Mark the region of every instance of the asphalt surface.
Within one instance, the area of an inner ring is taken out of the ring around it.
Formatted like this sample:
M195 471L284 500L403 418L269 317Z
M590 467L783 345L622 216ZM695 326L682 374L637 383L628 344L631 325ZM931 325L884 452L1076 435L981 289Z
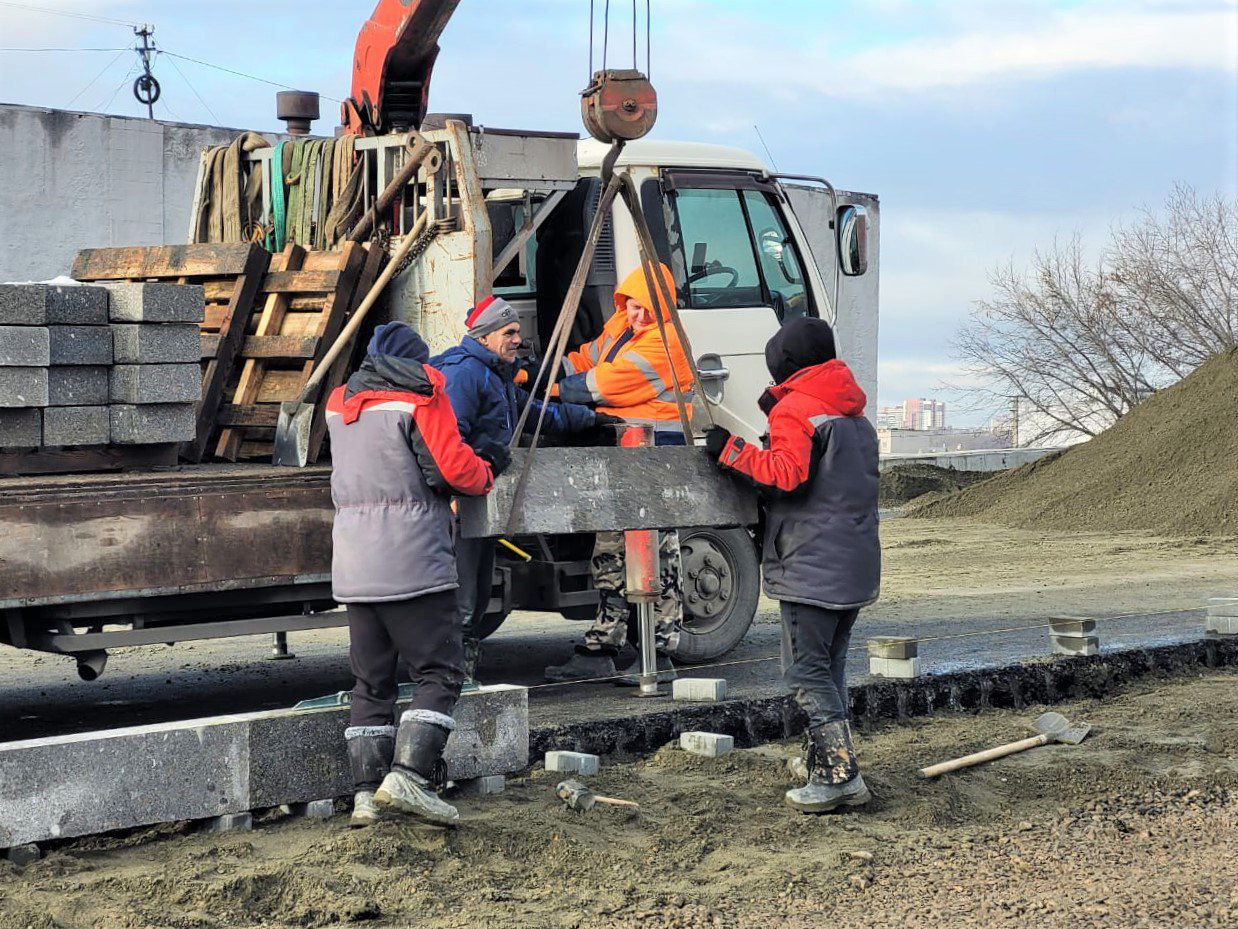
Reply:
M0 742L289 706L299 701L351 688L344 629L290 634L294 660L270 661L270 637L249 637L114 651L105 674L95 682L80 682L70 658L0 649ZM848 677L853 683L867 679L866 638L871 635L920 635L921 666L928 672L1001 665L1049 653L1049 638L1042 606L1032 602L1021 608L999 607L986 614L982 605L960 602L953 616L946 603L931 611L900 608L902 615L887 615L878 609L860 617L849 654ZM517 613L487 642L478 676L484 682L530 685L531 724L535 727L585 719L618 717L664 710L670 698L643 699L609 682L545 686L542 668L563 661L587 627L549 614ZM760 697L780 693L778 678L779 627L775 605L765 600L745 641L715 665L681 669L684 675L727 678L730 697ZM1090 608L1087 613L1098 618L1102 650L1185 641L1202 636L1202 608L1134 614Z

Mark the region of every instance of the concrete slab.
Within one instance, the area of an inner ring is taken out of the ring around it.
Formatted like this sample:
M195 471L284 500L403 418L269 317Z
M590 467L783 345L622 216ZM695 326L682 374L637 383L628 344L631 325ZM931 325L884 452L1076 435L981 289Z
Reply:
M680 747L690 753L707 757L723 757L734 749L734 737L730 735L705 732L693 731L680 734Z
M731 526L756 524L756 493L720 471L709 459L703 448L673 447L643 448L594 447L590 448L544 448L537 451L513 531L518 533L581 532L685 526ZM509 516L528 450L513 451L511 466L497 481L489 496L459 498L462 533L469 538L496 536L508 533Z
M867 639L867 650L870 657L899 660L905 660L918 657L918 639L911 637L889 636L879 636Z
M59 366L47 368L49 400L49 406L87 406L106 405L109 400L109 368L105 366Z
M1207 602L1207 611L1209 616L1220 616L1233 617L1238 616L1238 597L1219 597L1217 598L1209 598Z
M1210 615L1205 619L1205 631L1214 635L1229 636L1238 636L1238 616Z
M100 287L61 286L42 284L2 284L0 288L0 325L18 325L41 326L55 324L80 325L104 325L108 318L108 293Z
M873 656L870 650L869 663L869 672L871 676L898 679L910 679L920 676L922 672L920 659L916 657L906 659L886 658Z
M678 678L672 682L672 699L677 701L692 702L714 702L726 699L727 681L721 678Z
M1092 635L1082 635L1078 636L1066 635L1051 635L1052 654L1075 656L1087 656L1099 654L1099 637Z
M110 440L110 416L107 406L86 406L82 407L49 407L43 414L43 446L78 446L107 445Z
M347 707L303 711L281 710L136 727L0 744L0 848L166 822L214 818L352 793L343 734L349 720ZM498 685L463 694L456 711L457 728L448 743L445 758L450 778L461 780L520 770L528 764L528 709L526 688Z
M127 282L123 283L105 283L101 285L109 293L109 317L111 321L123 323L170 323L201 322L204 316L205 299L203 286L195 284L175 284L159 282Z
M50 341L50 365L111 365L113 361L113 341L111 329L105 326L48 326Z
M199 363L183 364L115 365L110 371L110 398L112 402L123 404L194 403L200 399L202 378L202 372Z
M196 434L196 409L194 403L180 404L159 404L137 405L120 404L109 406L112 443L125 445L169 443L193 440Z
M571 751L554 750L546 752L544 758L544 764L547 771L563 773L573 773L588 776L597 774L600 769L600 759L598 755Z
M1096 627L1096 619L1089 617L1056 617L1049 620L1051 634L1061 636L1085 636L1095 633Z
M0 325L0 367L35 367L46 366L51 363L50 336L48 328L44 327Z
M476 778L457 783L454 791L462 796L480 797L500 794L505 791L505 775L491 775L484 777Z
M117 364L169 364L199 362L201 357L200 328L195 324L162 323L158 324L113 324L111 328L114 340L114 359Z
M48 368L42 367L0 367L0 408L24 408L43 407L48 405L49 399Z
M18 409L10 409L0 408L0 447L27 448L38 447L42 440L42 411L34 408Z

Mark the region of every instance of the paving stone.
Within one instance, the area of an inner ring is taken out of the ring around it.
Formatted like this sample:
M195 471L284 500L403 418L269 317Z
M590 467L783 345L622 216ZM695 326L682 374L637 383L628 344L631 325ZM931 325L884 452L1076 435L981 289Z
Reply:
M42 857L42 852L38 845L33 843L29 843L9 848L6 856L10 862L19 868L23 867L38 860Z
M1099 654L1099 637L1086 635L1075 636L1067 635L1051 635L1052 652L1055 654L1073 656L1087 656Z
M205 296L203 286L195 284L177 284L157 282L102 283L109 295L109 319L114 322L139 323L160 323L201 322L204 317Z
M113 341L111 328L103 326L50 326L50 365L111 365L113 361Z
M1205 632L1217 635L1238 635L1238 616L1211 615L1205 618Z
M124 324L111 325L114 341L114 359L117 364L171 364L199 362L201 357L200 329L197 325L172 323L158 324Z
M869 664L869 672L871 676L902 679L911 679L922 675L921 666L919 657L904 659L885 658L873 656L870 651Z
M1094 633L1096 628L1096 622L1094 618L1084 617L1062 617L1049 619L1049 623L1052 634L1066 636L1082 636Z
M695 731L682 733L680 737L680 747L690 753L707 757L721 757L730 753L734 748L734 738L729 735Z
M868 656L887 659L904 660L918 657L918 641L915 637L895 636L879 636L867 639L867 650Z
M482 797L500 794L505 791L505 775L492 775L468 780L456 783L456 792L462 796Z
M110 369L110 398L114 403L135 404L176 403L195 403L200 399L202 375L199 363L179 364L117 365Z
M600 769L600 759L598 755L569 751L547 751L545 755L545 770L563 773L574 773L586 776L597 774Z
M1238 616L1238 597L1225 597L1221 598L1212 598L1208 599L1207 604L1208 615L1215 616Z
M235 831L250 831L253 827L252 813L247 812L225 814L212 818L208 826L208 831L217 833Z
M720 678L678 678L672 682L672 698L677 701L702 702L717 702L725 699L727 690L727 680Z
M17 326L0 325L0 367L33 367L46 366L51 363L50 334L47 327Z
M108 366L59 366L48 368L49 406L83 406L106 405L109 401L109 370Z
M169 443L193 440L196 434L196 408L193 403L181 404L113 405L109 407L110 419L111 442L124 445Z
M0 407L9 408L21 408L42 407L48 405L49 399L48 369L43 367L0 367Z
M2 284L0 288L0 325L25 325L40 326L52 324L75 325L105 325L108 319L108 293L103 288L92 286L67 286L40 284Z
M111 435L109 409L105 406L86 406L82 407L49 407L43 414L43 446L84 446L109 444Z
M34 408L22 409L10 409L0 408L0 447L23 448L32 448L40 445L42 438L42 411Z
M278 710L115 729L0 744L0 848L154 824L205 819L352 794L344 731L349 723L347 706L296 711ZM456 781L523 770L528 764L528 692L524 687L484 686L461 697L453 714L458 726L448 741L444 757L448 777Z

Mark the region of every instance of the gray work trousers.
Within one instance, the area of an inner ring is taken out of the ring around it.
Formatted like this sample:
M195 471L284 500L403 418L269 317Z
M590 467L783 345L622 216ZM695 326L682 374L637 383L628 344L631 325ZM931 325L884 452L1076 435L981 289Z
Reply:
M781 601L782 633L782 669L784 682L809 719L809 728L848 719L848 692L846 682L846 658L852 629L859 613L858 609L832 610L796 602Z

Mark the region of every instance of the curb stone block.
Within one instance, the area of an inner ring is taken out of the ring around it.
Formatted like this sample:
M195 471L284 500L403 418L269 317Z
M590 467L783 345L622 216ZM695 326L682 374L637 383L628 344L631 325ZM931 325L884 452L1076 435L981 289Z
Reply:
M102 283L109 295L109 308L108 315L111 321L125 323L162 323L201 322L204 317L205 298L203 286L194 284L175 284L159 282Z
M106 405L109 400L109 368L105 366L59 366L48 368L49 406L87 406Z
M491 775L459 782L455 790L462 796L480 797L500 794L505 791L505 775Z
M1099 637L1094 635L1071 636L1067 635L1051 635L1052 649L1053 654L1077 656L1078 655L1085 656L1097 655L1099 651Z
M914 637L898 636L880 636L867 639L867 650L869 657L900 660L918 658L918 639Z
M727 680L720 678L678 678L672 682L672 699L677 701L694 702L717 702L725 699L727 690Z
M180 364L117 365L110 369L110 398L112 402L123 404L194 403L200 399L202 376L200 364Z
M1096 629L1096 622L1094 618L1082 617L1061 617L1049 619L1051 634L1057 636L1080 637L1094 634Z
M0 367L0 407L15 408L43 407L49 404L49 396L48 369L43 367Z
M910 679L920 676L922 672L920 657L902 659L875 657L870 654L869 663L869 672L870 676L900 679Z
M568 751L548 751L545 755L545 770L563 773L572 773L588 776L597 774L600 769L600 759L598 755Z
M103 406L87 406L83 407L49 407L43 414L43 446L98 445L107 445L111 438L109 409Z
M108 296L105 289L95 286L68 286L41 284L0 284L0 324L32 326L58 325L106 325L108 318Z
M236 831L250 831L253 827L252 813L246 812L221 815L210 820L207 830L214 833Z
M164 323L158 324L150 323L128 324L112 324L115 360L116 364L173 364L201 362L201 340L199 327L195 324Z
M125 405L113 405L109 407L110 417L111 441L121 445L170 443L189 441L196 437L196 409L194 404L174 404Z
M727 735L704 732L685 732L680 735L680 747L690 753L706 757L721 757L730 753L734 748L734 737Z
M1205 619L1205 631L1210 634L1225 636L1238 635L1238 616L1210 615Z
M113 360L113 342L111 330L107 327L99 326L48 326L50 341L50 365L111 365Z
M1222 616L1233 617L1238 616L1238 597L1219 597L1217 598L1210 598L1207 602L1207 610L1209 616Z
M8 409L0 408L0 447L38 447L42 440L42 411L34 408L16 409Z
M45 327L13 326L0 325L0 366L9 367L44 367L51 363L51 339L49 329Z

